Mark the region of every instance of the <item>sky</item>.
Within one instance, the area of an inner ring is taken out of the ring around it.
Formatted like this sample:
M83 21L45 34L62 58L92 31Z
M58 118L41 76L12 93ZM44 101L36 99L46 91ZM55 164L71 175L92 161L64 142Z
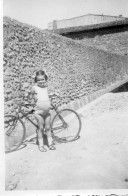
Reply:
M48 23L53 21L54 20L59 20L71 18L88 14L99 14L110 15L114 16L123 15L124 17L128 17L128 0L3 0L3 14L4 16L8 16L21 22L29 24L38 27L42 29L46 29L48 27Z

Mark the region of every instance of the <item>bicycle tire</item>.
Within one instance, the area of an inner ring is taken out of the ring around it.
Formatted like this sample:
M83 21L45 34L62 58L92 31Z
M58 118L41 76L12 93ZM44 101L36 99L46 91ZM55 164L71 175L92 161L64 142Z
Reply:
M5 137L5 152L8 153L14 151L16 151L21 145L25 138L26 133L26 129L24 124L22 120L19 118L13 115L5 115L4 120Z
M59 143L65 143L75 141L77 139L78 139L81 129L81 120L78 114L74 110L70 109L64 109L59 111L59 116L57 113L54 117L51 124L52 134L53 140L54 140ZM64 120L66 122L67 126L66 126L61 122Z

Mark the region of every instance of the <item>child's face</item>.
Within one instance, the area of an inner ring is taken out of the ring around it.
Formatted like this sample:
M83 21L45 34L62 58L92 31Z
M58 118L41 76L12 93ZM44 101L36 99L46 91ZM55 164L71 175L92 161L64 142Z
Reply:
M46 82L45 77L44 75L39 75L41 76L37 76L37 84L39 87L43 87L45 83Z

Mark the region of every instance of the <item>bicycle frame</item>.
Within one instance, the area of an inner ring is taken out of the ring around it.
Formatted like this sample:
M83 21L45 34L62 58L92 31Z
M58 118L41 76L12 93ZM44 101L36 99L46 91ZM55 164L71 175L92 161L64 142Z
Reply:
M62 128L66 128L67 126L67 124L64 120L60 114L60 113L57 107L52 104L51 103L52 107L62 122L63 124L63 126L58 126L60 127L53 128L53 130L58 130Z
M32 111L30 111L26 113L25 113L22 111L19 112L24 116L20 117L18 113L18 118L22 118L21 119L25 118L30 122L37 128L38 128L37 124L36 124L27 116L30 114L32 114Z
M26 113L21 110L19 112L23 115L20 117L17 111L16 115L17 117L22 119L25 118L37 128L38 128L38 125L33 122L28 116L28 115L33 113L32 110L28 112L26 112ZM55 128L52 129L55 130L56 130L67 127L67 124L64 120L60 114L60 113L57 107L51 103L51 105L54 110L60 119L62 121L63 125Z

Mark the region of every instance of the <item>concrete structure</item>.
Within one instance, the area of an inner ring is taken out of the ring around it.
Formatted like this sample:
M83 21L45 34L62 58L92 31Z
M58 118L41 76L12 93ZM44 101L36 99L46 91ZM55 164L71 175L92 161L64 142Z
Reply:
M117 21L124 19L126 18L122 17L122 15L116 16L101 15L96 15L90 14L86 15L81 16L68 19L60 20L55 20L52 22L48 23L48 29L51 30L61 29L66 28L82 26L94 25L97 24L106 23L110 22Z

